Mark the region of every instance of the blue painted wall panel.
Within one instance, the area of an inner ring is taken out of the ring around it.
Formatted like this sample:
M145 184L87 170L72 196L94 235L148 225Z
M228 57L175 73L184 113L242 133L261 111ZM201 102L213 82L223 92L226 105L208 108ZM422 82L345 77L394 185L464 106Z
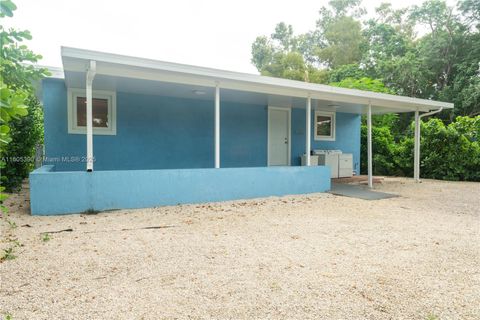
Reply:
M91 186L89 182L88 175L80 173L87 173L84 171L58 172L54 172L54 165L46 165L30 173L29 181L30 191L30 205L32 215L41 214L56 214L80 212L86 211L91 202Z
M342 150L343 153L353 153L353 161L354 169L358 175L359 173L360 155L360 147L361 139L360 135L361 115L346 113L336 113L336 137L335 141L320 141L314 140L314 112L312 109L311 138L311 149L337 149ZM292 157L291 161L292 165L300 165L300 155L304 154L305 150L305 109L292 109Z
M266 106L251 105L226 102L222 102L220 116L221 114L221 138L220 136L221 164L222 167L258 167L267 165L267 119L268 115Z
M311 167L276 167L201 169L95 171L90 173L85 171L55 172L49 167L44 166L30 174L31 194L31 211L33 215L48 215L78 213L90 210L103 210L125 208L138 208L189 203L197 203L217 201L320 192L330 190L330 170L326 167L321 166Z

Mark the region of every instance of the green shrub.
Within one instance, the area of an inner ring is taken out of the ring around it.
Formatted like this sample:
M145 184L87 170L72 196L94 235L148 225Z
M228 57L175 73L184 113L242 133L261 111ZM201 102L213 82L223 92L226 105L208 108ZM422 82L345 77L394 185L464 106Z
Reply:
M446 126L438 119L431 119L422 125L421 160L421 166L422 176L435 179L456 180L480 181L480 148L478 139L480 130L479 131L480 115L475 118L463 117L457 117L456 121Z
M421 124L421 177L446 180L480 181L480 116L472 117L457 117L455 121L446 126L440 119L432 118L426 122ZM373 168L373 173L377 175L388 175L413 176L413 122L409 129L397 143L390 131L391 127L387 125L379 126L372 126ZM362 124L361 173L367 173L367 127Z
M28 115L22 118L14 119L9 123L10 129L10 134L12 141L6 146L2 156L5 161L5 165L2 170L1 179L1 184L9 191L15 191L20 188L23 179L27 178L30 171L33 171L36 145L43 143L43 111L37 99L33 97L27 103Z
M374 152L373 155L373 169L375 174L380 175L391 175L395 168L394 160L395 149L395 145L393 137L388 127L384 126L372 126L372 144ZM365 160L361 162L361 172L366 174L368 165L367 158L367 126L362 124L361 131L361 135L362 139L361 144L361 159Z
M0 89L1 93L0 124L0 167L1 171L0 192L14 190L21 186L21 182L33 167L34 161L35 145L43 141L43 125L42 110L36 97L34 83L49 74L47 69L34 67L42 57L27 48L24 42L33 38L28 30L17 30L0 25ZM0 17L2 22L8 17L12 17L17 6L10 0L2 0L0 7ZM6 196L2 193L0 197L0 205Z

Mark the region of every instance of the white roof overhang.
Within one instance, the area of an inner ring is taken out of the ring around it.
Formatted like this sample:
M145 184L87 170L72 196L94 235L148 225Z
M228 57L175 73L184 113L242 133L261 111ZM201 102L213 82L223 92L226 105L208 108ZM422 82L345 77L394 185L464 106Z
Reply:
M229 99L250 102L260 102L281 104L285 103L300 107L305 105L305 99L309 96L316 101L315 107L325 109L332 108L340 112L365 113L368 105L371 104L374 113L392 113L409 112L418 110L425 112L433 110L453 108L451 103L357 90L271 77L214 69L134 57L88 50L66 47L62 47L62 56L66 87L85 88L85 73L90 61L96 61L96 75L93 89L102 90L113 90L129 92L166 94L170 93L191 98L200 98L195 96L190 96L195 89L200 88L206 92L206 97L213 99L213 89L217 82L222 90L222 99Z

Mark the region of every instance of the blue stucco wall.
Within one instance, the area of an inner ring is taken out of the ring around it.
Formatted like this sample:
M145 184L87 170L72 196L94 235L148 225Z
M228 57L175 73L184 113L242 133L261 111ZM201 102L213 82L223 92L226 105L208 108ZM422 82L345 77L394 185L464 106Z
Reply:
M243 168L152 170L125 170L88 172L84 171L54 172L54 166L44 166L30 173L30 182L31 214L36 215L52 215L84 212L90 210L104 210L126 208L139 208L190 203L197 203L228 200L322 192L330 190L330 171L328 167L319 166L311 167L277 167Z
M314 140L314 111L312 111L311 136L312 137L311 144L311 149L328 149L326 150L337 149L342 150L343 153L353 153L353 165L357 175L359 174L360 160L360 148L361 138L360 134L361 122L361 115L357 114L344 113L336 112L336 137L335 141L320 141ZM305 121L305 109L292 109L292 157L291 161L292 165L300 165L300 159L299 155L304 154L305 150L305 132L306 128Z
M266 106L251 105L226 102L222 102L220 115L221 131L220 145L221 155L221 167L258 167L267 165L267 145L268 141L267 134L267 118L268 114Z
M117 92L117 134L113 136L103 135L94 135L95 170L123 170L197 168L209 168L214 166L214 113L213 101L194 100L168 97ZM221 167L258 167L267 165L267 106L236 103L221 101ZM45 119L45 142L46 164L54 164L57 171L76 171L85 169L85 163L81 161L86 151L86 140L84 135L68 134L67 111L67 91L63 80L47 79L43 81L43 100ZM354 155L354 169L358 172L360 157L360 115L336 113L336 142L316 141L313 138L314 119L312 110L312 149L339 149ZM292 165L300 165L300 155L304 153L305 145L305 110L292 108L292 131L291 161ZM73 162L64 161L73 158Z

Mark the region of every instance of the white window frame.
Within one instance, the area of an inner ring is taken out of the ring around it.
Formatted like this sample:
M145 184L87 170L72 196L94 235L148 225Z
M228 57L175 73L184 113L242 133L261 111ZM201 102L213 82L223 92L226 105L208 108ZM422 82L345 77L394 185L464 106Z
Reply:
M108 128L93 127L93 135L116 135L116 92L112 91L106 91L94 90L92 93L92 98L102 99L106 99L108 104L107 111L108 109ZM68 124L68 134L86 134L86 127L78 126L77 123L77 97L86 97L86 89L70 88L68 90L68 104L67 108Z
M316 110L315 112L314 123L314 139L318 141L335 141L336 131L336 114L335 112L325 111ZM317 116L324 116L331 117L331 134L328 136L321 135L317 135Z

